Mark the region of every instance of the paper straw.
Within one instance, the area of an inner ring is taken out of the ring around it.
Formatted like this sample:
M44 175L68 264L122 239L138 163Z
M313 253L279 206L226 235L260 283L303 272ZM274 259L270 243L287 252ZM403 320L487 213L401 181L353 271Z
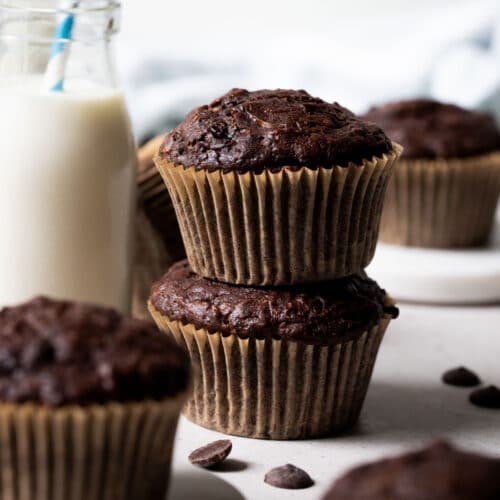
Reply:
M67 41L71 39L74 22L74 14L70 13L65 15L56 28L49 61L46 70L44 78L44 89L53 92L62 92L64 87L64 78L66 63L68 52ZM72 2L71 9L78 7L79 1Z

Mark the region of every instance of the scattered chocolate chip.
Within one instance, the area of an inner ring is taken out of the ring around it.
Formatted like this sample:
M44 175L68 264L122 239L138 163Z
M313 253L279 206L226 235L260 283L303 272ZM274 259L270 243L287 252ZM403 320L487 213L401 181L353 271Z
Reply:
M232 442L229 440L219 440L208 444L193 451L188 458L191 463L202 467L209 468L219 464L227 458L232 449Z
M474 390L469 397L470 402L475 405L479 407L493 409L500 409L500 389L497 387L492 385L490 386Z
M264 481L268 484L277 488L292 489L303 489L311 486L315 483L308 474L303 470L291 464L287 464L282 466L271 469L265 476Z
M446 371L442 377L442 381L446 384L461 387L472 387L480 385L481 381L477 375L474 372L462 366Z

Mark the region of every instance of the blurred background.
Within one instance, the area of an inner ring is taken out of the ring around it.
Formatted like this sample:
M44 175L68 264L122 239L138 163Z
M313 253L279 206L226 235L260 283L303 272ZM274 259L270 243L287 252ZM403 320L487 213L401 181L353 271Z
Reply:
M488 110L500 118L500 0L286 0L254 0L247 2L232 0L185 0L176 2L153 0L123 0L123 24L118 47L119 65L126 89L136 135L140 142L175 125L190 108L207 102L233 87L256 88L304 88L312 94L330 101L335 100L357 112L362 112L370 105L393 99L428 95L467 107Z

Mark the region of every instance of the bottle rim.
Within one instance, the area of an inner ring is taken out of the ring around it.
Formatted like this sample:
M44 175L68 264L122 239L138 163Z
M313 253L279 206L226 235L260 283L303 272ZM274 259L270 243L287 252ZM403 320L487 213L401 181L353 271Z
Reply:
M41 4L36 6L28 5L21 5L15 0L0 0L0 35L0 39L6 41L22 40L34 44L44 45L49 43L72 44L76 42L81 43L91 43L97 40L108 40L119 31L121 2L117 0L100 0L73 2L79 4L75 7L70 4L60 8ZM48 18L56 18L66 15L74 15L76 19L80 16L90 16L101 18L104 23L102 35L94 38L82 38L75 34L70 38L58 38L39 34L22 32L18 33L4 32L3 27L26 17L32 20ZM1 17L4 12L4 18Z
M0 0L0 11L31 13L33 14L46 15L72 14L76 15L80 14L91 13L108 12L118 10L121 8L121 1L111 0L100 2L94 2L96 5L88 4L84 4L87 2L81 2L77 7L71 6L56 7L42 6L32 6L20 5L14 0Z

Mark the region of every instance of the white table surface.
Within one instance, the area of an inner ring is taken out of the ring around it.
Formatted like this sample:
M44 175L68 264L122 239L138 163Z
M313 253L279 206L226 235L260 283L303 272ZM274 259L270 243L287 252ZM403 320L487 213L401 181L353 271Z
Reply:
M349 435L335 438L290 442L266 441L232 437L233 449L225 471L213 472L199 469L189 464L186 456L194 449L224 435L201 428L182 418L177 437L170 500L304 499L319 499L332 480L351 466L414 446L424 445L436 437L446 437L463 446L500 456L500 411L475 408L468 401L469 390L444 386L439 379L446 369L463 364L477 372L485 382L500 385L500 306L462 307L407 305L400 305L401 317L392 323L380 351L373 378L358 428ZM272 488L263 482L264 475L271 467L292 463L307 470L317 483L311 489L291 491Z

